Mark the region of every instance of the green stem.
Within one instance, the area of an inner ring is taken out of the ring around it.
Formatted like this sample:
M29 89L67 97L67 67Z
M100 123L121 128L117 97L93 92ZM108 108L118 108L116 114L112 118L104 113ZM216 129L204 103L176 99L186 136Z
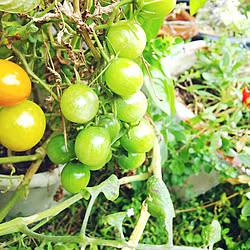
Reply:
M29 75L40 83L53 97L56 101L58 101L58 97L56 95L52 90L52 88L39 78L30 68L26 60L24 55L17 49L12 45L12 49L13 51L19 58L23 64L25 68L25 69Z
M40 153L37 153L32 155L18 156L4 157L0 158L0 164L11 163L25 162L30 161L34 161L40 159L42 157Z
M128 243L138 244L139 241L145 228L147 222L150 216L150 214L147 209L147 204L143 202L142 205L139 218L135 227L129 239ZM126 250L135 249L133 248L128 248L126 247L121 250Z
M96 67L95 72L100 68L101 62L101 57L100 55L96 49L90 38L86 28L83 26L81 26L81 30L84 40L86 43L88 47L93 54L97 62L97 66Z
M153 149L152 161L150 166L149 168L149 172L150 170L153 174L154 175L162 179L161 164L161 159L160 146L157 138L156 137Z
M117 13L118 12L120 7L126 4L134 3L132 2L135 0L124 0L120 2L119 2L114 8L112 13L108 22L109 27L111 27L111 26L113 23Z
M75 14L80 18L81 18L80 7L80 5L79 0L73 0L73 9Z
M119 184L121 185L132 182L137 181L143 181L149 178L152 175L149 173L144 173L142 174L131 176L124 177L120 179L119 180Z
M37 14L35 17L38 18L43 16L52 10L55 6L55 1L53 1L50 6L43 11Z
M16 218L10 221L0 224L0 236L2 235L11 234L17 232L19 232L23 224L27 225L51 216L55 216L59 213L73 204L79 200L82 199L82 194L78 193L58 205L55 206L49 209L34 215L22 218Z
M80 233L82 239L85 239L86 237L86 229L89 217L90 217L90 214L93 206L96 199L99 194L99 192L94 193L96 194L92 194L91 198L86 211L82 225Z
M113 11L108 22L105 24L99 25L94 27L94 31L100 30L103 29L107 29L111 27L113 23L117 13L118 12L120 7L124 5L129 4L134 2L134 0L123 0L119 2L113 9Z
M23 233L39 240L41 240L49 242L63 242L65 243L70 242L74 242L79 243L80 241L80 237L78 236L55 236L47 235L36 233L31 230L24 224L22 224L20 228L20 231Z
M46 155L46 151L47 145L51 137L49 137L43 144L41 147L36 150L37 154L40 154L40 158L33 162L27 171L22 181L17 188L14 193L8 201L0 211L0 222L3 220L10 210L16 203L17 201L22 200L28 195L28 190L29 184L33 176L37 171Z
M93 35L96 41L97 45L98 46L101 53L106 62L110 62L110 58L108 56L105 52L102 45L101 44L94 30L93 31Z
M30 236L30 237L49 242L59 242L66 243L71 242L83 244L85 246L92 244L95 245L107 246L117 248L123 248L127 247L145 250L153 250L151 249L160 250L193 250L202 249L200 248L193 247L177 246L172 246L170 247L165 245L161 245L139 244L135 244L127 242L115 240L108 240L95 238L91 238L87 237L83 239L80 238L80 236L53 236L36 233L29 229L26 225L22 225L21 228L21 232L22 232Z

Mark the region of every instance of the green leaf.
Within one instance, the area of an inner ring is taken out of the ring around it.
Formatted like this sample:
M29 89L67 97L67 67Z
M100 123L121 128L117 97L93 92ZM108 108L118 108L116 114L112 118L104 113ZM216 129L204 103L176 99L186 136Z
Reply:
M169 167L170 167L173 173L178 175L182 175L185 169L185 166L182 160L178 159L174 159Z
M159 218L166 219L167 221L171 221L175 215L173 204L168 190L165 184L162 179L158 177L153 175L148 179L147 184L147 192L149 196L148 201L147 199L148 209L149 213L153 216Z
M250 216L250 201L249 199L243 207L241 211L242 215L246 216Z
M85 190L87 190L92 196L96 196L100 193L103 192L105 196L108 200L115 200L119 195L119 186L120 188L118 177L117 179L116 175L112 174L110 177L103 182L97 186L91 187L86 187ZM85 196L87 195L85 194L84 194Z
M119 195L119 186L120 188L118 177L117 179L116 175L112 174L111 176L102 183L99 185L101 185L102 191L107 199L112 201L116 199Z
M174 88L172 80L167 76L159 69L153 66L149 68L149 71L154 85L154 87L153 87L145 67L144 68L144 82L150 96L156 105L167 114L170 115L174 115L175 111L175 101ZM160 97L163 100L159 100ZM154 90L155 87L155 92Z
M122 226L123 220L124 220L126 216L126 212L119 212L117 213L111 214L104 217L103 220L105 222L114 227L118 228L118 229Z
M161 165L163 166L166 161L168 157L168 149L167 144L168 146L168 141L167 134L163 132L162 133L164 137L164 140L161 140L159 144L160 144L160 148L161 160Z
M220 240L221 236L221 227L219 222L217 221L219 220L213 220L211 224L211 225L206 226L202 232L202 235L205 240L205 244L206 244L212 249L213 249L213 245Z
M90 245L89 250L98 250L98 246L96 245L92 245L94 244Z
M38 6L40 2L40 0L6 0L0 2L0 10L2 11L14 13L26 13L32 10Z
M223 61L222 59L220 63L220 67L223 71L227 71L231 65L232 61L232 59L230 51L227 50L229 49L225 49L223 52Z
M212 150L216 150L219 146L220 138L221 140L221 135L220 131L218 131L214 133L211 141L211 145L210 146Z
M201 8L204 6L207 1L208 0L190 0L190 14L193 15Z
M243 154L238 154L238 158L239 158L241 162L249 168L250 168L250 159L249 155Z

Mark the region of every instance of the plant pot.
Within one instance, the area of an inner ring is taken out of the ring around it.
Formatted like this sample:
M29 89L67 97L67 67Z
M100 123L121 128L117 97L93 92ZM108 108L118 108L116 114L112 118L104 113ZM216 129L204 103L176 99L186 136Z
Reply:
M172 191L180 194L182 199L187 200L204 193L219 184L219 180L218 179L220 175L218 171L214 170L213 169L210 173L206 173L201 165L201 172L198 174L193 174L188 177L185 181L183 186L176 186L170 187ZM181 53L175 56L171 56L164 58L163 62L164 64L164 70L172 77L178 77L187 70L195 63L196 59L195 51L202 49L206 49L206 44L204 40L199 40L184 44L183 49ZM195 114L182 103L182 101L176 98L175 106L176 110L175 118L177 122L183 121L187 121L190 119L195 117ZM223 154L223 151L217 149L215 153L218 155L221 161L225 161L229 165L244 171L242 167L242 163L237 156L237 152L232 152L234 155L234 157L229 157ZM195 125L197 130L202 130L203 126L202 122ZM186 190L188 190L191 185L193 188L189 190L189 195L187 195ZM212 154L210 158L213 158Z
M27 196L24 200L18 201L9 212L5 219L9 219L12 217L21 216L29 216L34 214L45 210L57 204L54 197L58 189L60 192L59 186L61 185L60 174L63 167L64 166L60 166L52 171L35 174L32 179L29 186L29 192ZM19 176L0 175L0 202L0 210L6 204L14 193L16 189L21 181Z
M169 35L173 37L180 37L185 40L189 38L191 38L197 35L198 33L198 26L196 22L195 21L195 17L191 16L188 12L183 9L181 9L178 14L174 9L171 13L166 16L163 24L158 34L158 36L167 36Z

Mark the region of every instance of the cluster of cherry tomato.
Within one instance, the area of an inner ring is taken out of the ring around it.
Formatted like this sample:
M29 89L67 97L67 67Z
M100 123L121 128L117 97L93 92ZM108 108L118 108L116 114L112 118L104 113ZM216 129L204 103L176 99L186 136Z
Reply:
M99 115L99 105L100 101L98 95L94 89L83 84L74 84L69 86L63 93L60 101L60 105L62 113L66 119L72 122L80 124L84 124L84 126L73 140L68 139L66 151L64 135L59 135L52 138L48 145L47 152L49 159L57 164L66 164L63 169L61 175L61 181L64 188L71 193L75 193L79 192L81 188L87 186L90 179L91 171L95 171L100 169L114 157L121 169L128 170L140 167L145 162L146 152L151 150L154 144L155 136L153 128L144 118L147 108L147 99L141 89L143 82L143 74L141 68L133 59L139 57L144 49L146 42L146 36L144 30L136 23L132 21L119 21L111 26L107 32L107 38L109 51L114 57L104 74L104 78L107 86L113 93L112 103L115 108L115 112ZM95 116L97 122L91 122ZM114 150L117 154L112 154Z
M44 133L46 125L46 121L44 113L40 107L35 103L26 99L30 96L31 88L31 82L26 72L17 64L6 60L0 60L0 106L3 106L0 110L0 143L7 148L14 151L24 151L29 149L36 145L40 140Z

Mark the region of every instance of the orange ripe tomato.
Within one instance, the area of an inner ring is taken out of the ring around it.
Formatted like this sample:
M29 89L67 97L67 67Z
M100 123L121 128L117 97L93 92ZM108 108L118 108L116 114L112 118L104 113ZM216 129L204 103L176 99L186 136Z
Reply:
M0 106L13 106L25 100L29 97L31 90L31 82L29 78L27 73L18 65L15 63L6 60L0 59Z

